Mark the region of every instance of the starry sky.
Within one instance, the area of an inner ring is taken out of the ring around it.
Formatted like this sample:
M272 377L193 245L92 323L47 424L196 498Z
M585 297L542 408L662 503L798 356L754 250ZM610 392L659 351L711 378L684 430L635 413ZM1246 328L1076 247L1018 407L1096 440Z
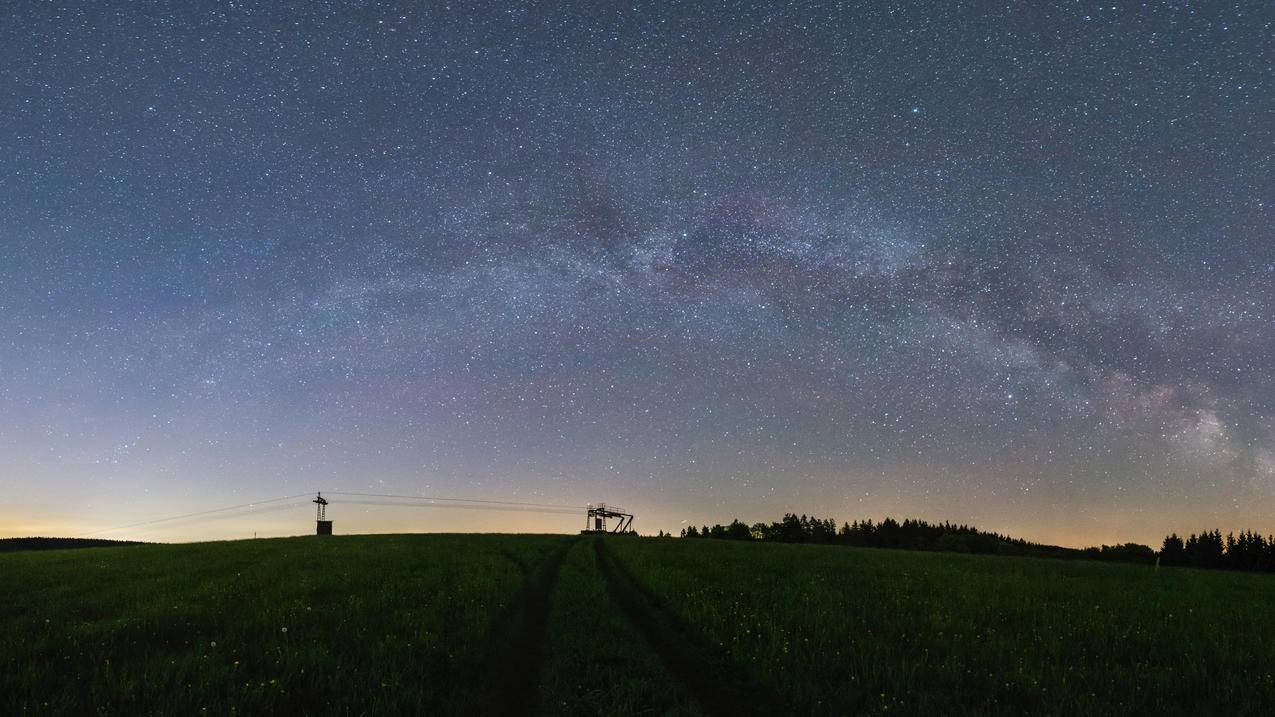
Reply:
M606 500L633 510L644 533L708 522L774 520L788 510L844 519L919 516L1073 546L1131 540L1155 544L1169 531L1275 529L1275 3L740 2L39 2L14 0L0 27L0 535L82 534L117 524L323 489L579 505ZM579 529L583 516L334 503L337 532ZM302 500L243 516L103 536L191 539L311 532L312 506Z

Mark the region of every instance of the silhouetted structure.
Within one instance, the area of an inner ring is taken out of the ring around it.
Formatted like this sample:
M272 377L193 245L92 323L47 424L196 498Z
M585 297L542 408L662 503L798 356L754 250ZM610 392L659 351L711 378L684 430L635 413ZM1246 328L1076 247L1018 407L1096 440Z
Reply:
M320 491L313 502L317 505L317 514L316 535L332 535L332 521L325 520L325 509L328 504L327 500L323 498Z
M634 516L615 506L609 506L603 502L595 506L591 505L588 506L585 533L627 533L632 531L632 524ZM608 532L607 525L608 518L617 521Z

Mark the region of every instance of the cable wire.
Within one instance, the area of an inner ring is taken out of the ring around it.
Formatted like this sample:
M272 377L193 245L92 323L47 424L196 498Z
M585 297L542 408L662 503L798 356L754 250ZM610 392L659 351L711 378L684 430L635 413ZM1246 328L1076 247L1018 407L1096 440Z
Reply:
M254 508L258 506L306 497L308 497L309 493L295 495L256 501L249 503L163 518L154 519L93 531L83 535L89 536L131 528L201 516L209 515L244 508Z
M329 496L342 496L360 498L375 498L416 501L413 503L403 503L347 501L356 504L381 505L407 505L413 507L460 508L526 512L538 512L560 514L576 513L588 507L584 506L480 499L472 499L355 492L329 491ZM255 509L265 505L308 497L310 493L293 495L256 501L248 503L168 517L147 520L84 533L85 537L156 524L206 516L242 509Z
M438 503L413 503L366 499L343 500L339 505L357 505L412 508L421 509L454 509L524 513L532 513L566 515L580 515L580 510L567 508L527 507L496 505L470 505L455 503L442 504Z
M539 503L477 499L449 498L422 496L414 496L394 494L385 494L331 491L328 495L339 496L370 497L382 498L405 499L421 501L445 501L449 502L515 506L558 509L576 511L585 510L587 506L579 505L547 504Z

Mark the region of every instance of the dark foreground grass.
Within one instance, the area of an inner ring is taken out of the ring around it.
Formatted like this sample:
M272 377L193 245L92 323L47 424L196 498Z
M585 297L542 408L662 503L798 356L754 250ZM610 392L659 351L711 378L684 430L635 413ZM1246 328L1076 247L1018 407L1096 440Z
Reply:
M651 651L643 637L617 605L598 566L593 539L579 540L568 553L557 582L550 619L546 653L549 657L543 673L539 704L542 714L579 716L608 715L663 715L693 717L704 714L695 703L692 695L662 663L658 655Z
M317 715L446 714L648 715L655 714L1275 714L1275 576L1059 561L710 541L538 536L433 535L314 538L0 554L0 714L313 714Z
M700 641L720 649L747 677L781 694L792 714L853 714L882 712L918 714L1275 714L1275 576L1079 562L718 541L610 540L608 546L653 593L683 619Z
M479 696L485 640L494 621L518 593L526 571L564 539L545 536L353 536L20 553L0 555L0 704L0 713L111 714L409 714L460 713Z

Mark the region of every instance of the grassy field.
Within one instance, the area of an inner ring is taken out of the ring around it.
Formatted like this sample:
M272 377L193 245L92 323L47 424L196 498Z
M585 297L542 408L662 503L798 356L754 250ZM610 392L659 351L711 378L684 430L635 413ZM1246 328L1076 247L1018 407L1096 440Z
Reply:
M434 536L379 536L291 539L19 553L0 555L0 705L0 714L46 713L82 714L89 710L113 714L208 714L458 712L475 701L471 683L480 680L487 638L502 610L516 601L528 569L564 543L562 537Z
M615 541L612 552L681 621L698 643L712 645L729 665L762 686L799 714L850 714L874 712L929 714L1055 713L1062 714L1272 714L1275 709L1275 589L1273 576L1145 567L1090 562L855 549L829 546L765 545L704 541Z
M0 714L659 714L1172 714L1272 714L1275 706L1275 576L1108 564L808 546L614 537L413 535L312 538L0 554Z

